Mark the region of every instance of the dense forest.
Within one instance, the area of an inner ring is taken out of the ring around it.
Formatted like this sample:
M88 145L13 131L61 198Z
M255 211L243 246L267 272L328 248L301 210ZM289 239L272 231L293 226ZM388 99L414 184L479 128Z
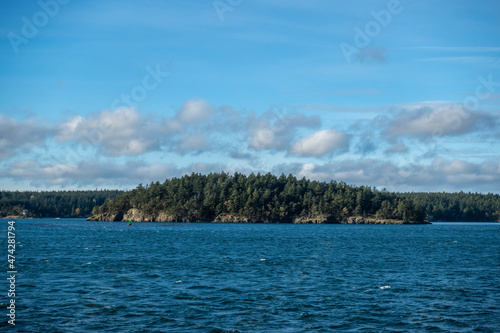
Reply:
M164 183L156 182L125 192L116 190L74 191L0 191L0 217L14 216L29 217L86 217L90 215L96 220L103 219L127 220L174 221L224 221L279 222L312 221L329 223L344 222L355 217L411 222L434 221L472 221L483 222L500 221L500 195L471 193L397 193L364 186L352 186L340 181L320 182L283 175L279 177L269 174L246 175L240 174L212 173L207 175L193 174L178 178L167 179ZM131 210L141 214L127 214Z
M466 193L462 192L454 193L443 193L405 193L396 195L402 198L406 198L415 202L421 207L423 207L430 221L468 222L500 222L500 194L490 194Z
M167 179L164 183L156 182L145 186L141 184L133 190L121 194L99 206L94 208L91 220L121 220L136 219L148 221L222 221L230 215L237 220L256 222L293 222L321 217L323 223L346 222L355 217L385 220L395 220L407 222L442 221L500 221L500 196L496 194L458 193L396 193L365 186L354 186L335 181L325 182L298 179L291 175L277 177L269 173L265 175L255 174L246 175L240 174L212 173L207 175L193 174L179 178Z
M0 217L14 216L31 217L84 217L89 216L93 208L102 204L107 200L115 197L124 191L110 190L97 190L93 191L27 191L23 192L15 191L0 191Z

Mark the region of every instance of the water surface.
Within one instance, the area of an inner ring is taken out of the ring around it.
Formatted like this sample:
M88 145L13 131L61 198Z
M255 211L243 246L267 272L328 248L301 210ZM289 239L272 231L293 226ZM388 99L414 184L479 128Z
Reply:
M22 332L356 332L499 332L500 327L500 224L476 223L437 223L430 225L317 225L154 223L90 222L79 219L40 219L36 220L16 220L17 259L17 325L8 330ZM7 282L1 280L3 316L0 327L6 328ZM0 220L2 233L0 247L7 253L7 220Z

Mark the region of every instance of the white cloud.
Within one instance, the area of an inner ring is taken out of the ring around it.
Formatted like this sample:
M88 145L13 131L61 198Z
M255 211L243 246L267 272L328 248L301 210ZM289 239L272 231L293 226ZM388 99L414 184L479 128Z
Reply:
M43 146L48 138L54 134L55 130L53 126L42 124L36 119L32 119L20 121L0 114L0 158L5 159L14 156L17 150L28 151L34 147L32 146Z
M434 107L422 105L422 107L404 109L400 111L392 117L378 117L375 121L385 128L382 133L393 140L403 136L407 136L422 139L427 139L434 136L448 136L461 135L473 132L479 129L493 126L495 119L490 115L483 112L472 112L461 105L455 104Z
M104 110L98 113L85 118L78 116L72 118L64 122L60 126L60 131L58 137L60 141L76 141L83 144L94 146L105 151L110 156L133 155L138 155L153 150L160 150L159 136L165 134L162 128L154 121L141 116L135 109L129 108L120 108L113 111Z
M408 148L405 144L401 142L398 142L395 144L390 148L385 151L386 154L403 153L404 153L408 152Z
M244 128L249 119L240 115L229 107L215 108L204 101L189 100L185 102L176 116L157 119L141 114L132 108L121 108L111 111L105 110L87 117L77 116L68 119L58 126L59 130L58 139L62 142L73 141L82 145L95 147L99 151L107 156L117 157L127 155L139 155L154 151L169 151L183 154L196 153L217 149L217 145L222 146L227 145L227 141L234 139L235 133L239 134L240 140L244 139ZM222 136L221 142L214 142L216 136ZM232 129L234 133L227 129Z
M168 132L180 132L184 129L182 125L177 119L173 118L167 118L163 120L165 130Z
M183 105L177 115L177 118L186 123L191 124L203 122L207 120L211 117L214 110L212 106L203 100L187 100Z
M449 160L438 156L428 164L407 164L399 165L389 161L377 159L368 159L346 160L321 164L306 163L302 164L294 163L277 165L273 170L274 173L290 173L312 179L323 181L335 180L345 182L349 184L375 186L395 191L457 191L486 192L497 193L500 186L500 161L486 161L475 163L457 159Z
M297 173L297 177L299 178L303 178L304 177L308 179L317 179L324 180L328 179L328 173L321 171L315 171L316 166L312 163L303 163Z
M462 174L473 173L477 171L477 167L473 164L469 162L462 160L455 159L451 161L448 161L440 157L434 160L432 164L432 169L436 172L438 172L449 175L455 175Z
M278 141L275 137L275 132L271 128L267 127L257 128L253 131L250 144L251 148L259 149L263 149L277 147L282 146L283 143Z
M291 147L291 153L304 156L314 156L318 157L339 149L347 149L349 144L349 136L343 132L339 132L333 129L326 129L317 131L309 136L298 141Z
M208 146L206 137L201 133L192 133L194 134L189 134L182 137L177 142L173 144L172 150L183 154L190 153L195 153L204 151L209 149L210 147Z
M316 128L320 126L321 122L319 117L313 116L307 116L299 113L287 114L275 110L271 110L257 117L253 115L248 119L248 135L250 140L249 147L256 150L289 150L293 138L298 128Z
M360 185L375 185L400 191L411 190L470 190L499 192L500 167L493 148L483 162L463 158L464 153L453 153L453 145L466 141L470 150L477 140L487 140L492 148L498 140L498 121L490 114L483 111L471 112L448 102L426 102L394 107L394 112L371 121L359 122L349 128L349 133L357 133L355 137L334 129L320 129L321 118L304 114L272 110L259 115L227 107L214 107L187 101L176 115L157 117L142 114L134 109L122 108L111 111L106 110L86 116L75 116L60 123L45 124L38 119L18 120L0 115L0 171L4 180L9 179L13 182L30 182L37 187L90 187L94 186L121 187L181 175L192 170L207 171L283 172L320 180L336 179ZM304 163L287 163L305 157L327 157L348 150L351 145L354 153L365 157L360 159L343 160L322 164ZM196 164L182 167L178 163L194 162L192 154L196 154ZM312 129L309 136L299 137L303 129ZM402 154L391 160L382 153L388 154ZM163 158L177 161L170 164L159 162ZM439 135L441 140L427 140L431 135ZM215 158L229 165L222 166L214 162ZM209 116L201 112L205 107L210 109ZM16 155L20 152L27 152L31 155Z
M153 163L137 162L119 163L112 161L81 161L73 164L47 163L39 163L28 159L11 163L2 170L3 176L19 181L29 181L31 186L38 188L58 187L62 188L71 187L93 188L104 186L110 188L132 188L141 183L149 183L153 181L162 181L168 178L177 177L194 172L220 172L228 168L216 163L197 163L184 167L179 167L172 163Z

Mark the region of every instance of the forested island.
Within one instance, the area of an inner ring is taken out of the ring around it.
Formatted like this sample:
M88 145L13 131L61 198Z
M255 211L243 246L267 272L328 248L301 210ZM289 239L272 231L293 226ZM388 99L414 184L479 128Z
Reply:
M195 173L178 178L167 179L164 183L154 182L145 186L141 184L133 190L124 192L94 208L88 220L95 221L207 222L288 223L366 223L399 224L427 223L431 221L462 221L491 222L500 220L500 194L456 193L397 193L365 186L355 186L335 181L325 182L315 181L282 175L278 177L269 173L265 175L255 174L246 175L238 173L231 175L223 172L204 175Z
M91 213L94 207L102 205L107 200L115 197L124 191L112 190L92 190L88 191L10 191L0 191L0 217L19 218L61 217L88 217Z
M500 194L456 193L397 193L365 186L354 186L335 181L323 182L299 179L291 175L285 176L242 174L212 173L207 175L193 174L177 178L167 179L164 183L156 182L127 191L111 190L67 191L0 191L0 217L21 218L60 217L89 217L89 220L122 221L190 222L247 222L308 223L422 223L436 221L475 222L500 222Z

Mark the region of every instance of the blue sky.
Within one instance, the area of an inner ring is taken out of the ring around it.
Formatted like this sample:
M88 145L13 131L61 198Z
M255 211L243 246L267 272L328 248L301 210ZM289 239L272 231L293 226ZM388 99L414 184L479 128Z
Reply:
M0 0L0 188L11 190L83 189L106 188L130 189L138 185L194 172L282 173L319 180L334 180L398 191L447 191L500 192L500 28L500 4L494 1L327 1L202 0L198 1L95 1L47 0L23 2Z

